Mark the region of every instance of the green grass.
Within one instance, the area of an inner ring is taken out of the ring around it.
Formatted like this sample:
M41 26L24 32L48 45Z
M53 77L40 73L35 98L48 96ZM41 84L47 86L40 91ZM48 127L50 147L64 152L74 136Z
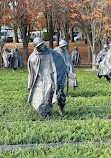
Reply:
M57 143L61 143L59 142L66 143L71 142L94 141L110 141L111 137L111 121L105 120L100 120L96 118L92 119L94 120L84 121L74 121L72 120L71 122L66 120L67 121L57 122L52 122L50 121L45 123L37 122L25 122L17 123L5 124L1 123L0 132L0 145L4 145L9 144L7 145L28 144L33 144L38 143L36 144L45 143L52 143L50 142Z
M72 87L69 88L69 93L66 102L65 109L65 113L64 117L60 117L59 112L59 108L57 103L54 104L54 107L52 111L52 115L51 119L53 120L57 120L62 119L62 120L71 119L79 120L80 119L90 119L94 117L95 116L101 119L110 119L111 117L111 99L110 92L111 86L110 82L107 82L105 78L101 79L97 78L96 72L91 71L91 72L86 71L85 72L83 68L76 68L76 72L78 84L78 88L74 91ZM27 89L27 68L22 68L24 69L18 69L16 73L13 73L12 70L0 70L0 87L1 85L0 92L0 121L4 122L5 121L27 121L44 120L44 117L41 117L32 106L27 103L29 92ZM84 98L87 97L89 98Z
M60 116L58 110L59 112L59 108L57 103L56 102L52 111L52 115L50 119L53 120L74 120L72 119L77 120L90 119L94 117L95 116L101 119L111 119L111 101L110 103L111 97L109 96L107 97L101 97L85 98L81 97L79 98L75 98L67 97L67 99L65 109L65 113L63 117ZM24 102L25 104L23 106L17 107L17 105L14 107L8 107L10 106L2 107L0 109L0 120L1 122L14 121L30 121L45 120L45 118L39 115L33 107L25 103L25 100ZM17 99L14 105L17 103L19 104L18 101Z
M105 78L101 79L97 78L97 72L91 71L84 71L84 68L80 67L75 69L78 83L78 88L74 91L72 87L69 88L69 93L66 100L65 113L62 118L59 114L59 108L57 102L53 106L51 118L47 120L45 117L39 115L33 107L27 103L29 92L27 89L27 78L28 80L27 68L17 69L17 72L15 73L11 70L4 70L0 69L0 145L18 144L41 143L61 143L91 141L111 141L111 121L106 119L111 119L111 82L107 82ZM40 150L36 149L28 149L24 151L20 150L15 152L11 151L5 152L0 151L0 156L3 157L19 157L33 157L37 155L39 157L69 157L73 156L74 153L75 157L100 157L109 157L111 150L110 151L111 146L106 147L102 143L100 146L86 145L73 146L68 145L67 147L63 148L48 149L44 147L44 148ZM52 122L55 120L63 120L58 122ZM78 121L80 120L90 120L88 121ZM67 149L66 154L63 151ZM13 122L11 123L5 123L3 122ZM73 121L67 121L71 119ZM31 121L37 121L32 123ZM45 122L39 122L43 120Z
M76 158L110 158L111 154L111 145L107 146L102 144L102 142L100 146L96 144L95 146L89 143L88 145L84 144L85 145L65 145L64 147L50 148L44 146L41 150L37 148L28 149L24 150L20 149L15 151L3 151L5 152L0 151L0 154L2 158L7 158L5 157L12 158L44 158Z
M106 78L102 77L104 78L100 79L97 76L97 72L91 71L87 72L89 71L81 71L81 68L79 71L79 68L76 72L78 84L80 86L75 90L77 91L73 91L73 88L70 88L69 93L70 96L79 97L79 96L84 97L102 96L110 96L111 94L111 86L110 82L106 81Z

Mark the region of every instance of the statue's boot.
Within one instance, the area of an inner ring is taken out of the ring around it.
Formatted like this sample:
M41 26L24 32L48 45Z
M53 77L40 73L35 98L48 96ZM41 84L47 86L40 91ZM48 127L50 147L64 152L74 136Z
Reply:
M45 118L50 118L51 116L51 111L49 112L45 115Z
M97 76L101 79L102 77L103 76L98 74Z
M110 77L108 77L108 75L103 76L108 80L106 81L110 81Z
M65 102L61 100L59 100L58 103L60 109L59 113L62 117L64 114L64 110Z

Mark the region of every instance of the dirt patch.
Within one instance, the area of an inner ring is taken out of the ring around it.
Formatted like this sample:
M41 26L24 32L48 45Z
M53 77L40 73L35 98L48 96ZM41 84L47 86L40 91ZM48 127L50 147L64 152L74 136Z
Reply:
M78 47L78 51L79 50L82 57L81 64L84 65L88 65L92 64L88 62L88 57L87 44L86 44L83 42L72 42L74 43L69 43L69 53L71 54L75 47L76 45ZM4 49L6 47L11 50L12 48L13 50L14 46L18 46L20 52L22 53L24 59L23 50L23 44L21 43L7 43L4 45ZM34 48L33 43L29 43L28 48L28 54L30 55L32 52ZM24 64L27 65L27 60L24 60ZM46 45L49 46L48 42L46 42ZM56 43L54 43L54 47L56 47Z

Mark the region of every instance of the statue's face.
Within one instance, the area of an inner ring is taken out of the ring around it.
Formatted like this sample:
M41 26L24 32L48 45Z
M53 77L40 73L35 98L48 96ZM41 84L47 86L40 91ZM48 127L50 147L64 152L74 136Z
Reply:
M42 44L37 47L36 48L38 52L40 52L44 51L46 47L45 46L43 42Z
M65 51L66 50L66 46L64 46L60 48L62 49L60 50Z

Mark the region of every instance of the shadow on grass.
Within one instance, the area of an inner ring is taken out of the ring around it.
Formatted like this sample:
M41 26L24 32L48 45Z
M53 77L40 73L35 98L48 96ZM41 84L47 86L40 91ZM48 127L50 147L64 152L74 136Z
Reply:
M55 104L53 110L52 108L51 117L46 119L45 117L40 115L32 106L29 106L25 108L18 108L20 109L14 108L2 108L2 110L0 110L0 121L3 122L7 122L26 121L37 121L56 120L86 120L91 119L95 117L97 117L101 119L111 119L111 106L100 106L96 107L92 106L80 106L82 107L76 106L71 108L67 106L63 109L65 110L64 116L60 116L59 112L59 108L57 104Z
M88 90L90 91L79 91L78 93L75 91L72 92L72 91L68 93L68 96L75 97L87 97L100 96L108 96L108 92L107 91L99 90L92 91ZM109 95L110 97L110 92Z
M77 111L73 110L68 111L67 109L65 112L65 116L63 116L67 119L81 120L94 119L92 118L97 117L101 119L111 119L111 108L103 107L100 108L98 107L99 108L95 107L96 108L92 107L94 108L88 107L90 108L82 109L78 109Z
M53 110L53 112L51 118L51 119L60 120L58 119L63 120L81 120L94 119L92 118L97 117L101 119L111 119L111 107L109 106L101 106L96 107L76 107L74 110L74 108L71 110L67 108L65 110L64 116L62 117L60 116L58 111L60 111L57 108Z

